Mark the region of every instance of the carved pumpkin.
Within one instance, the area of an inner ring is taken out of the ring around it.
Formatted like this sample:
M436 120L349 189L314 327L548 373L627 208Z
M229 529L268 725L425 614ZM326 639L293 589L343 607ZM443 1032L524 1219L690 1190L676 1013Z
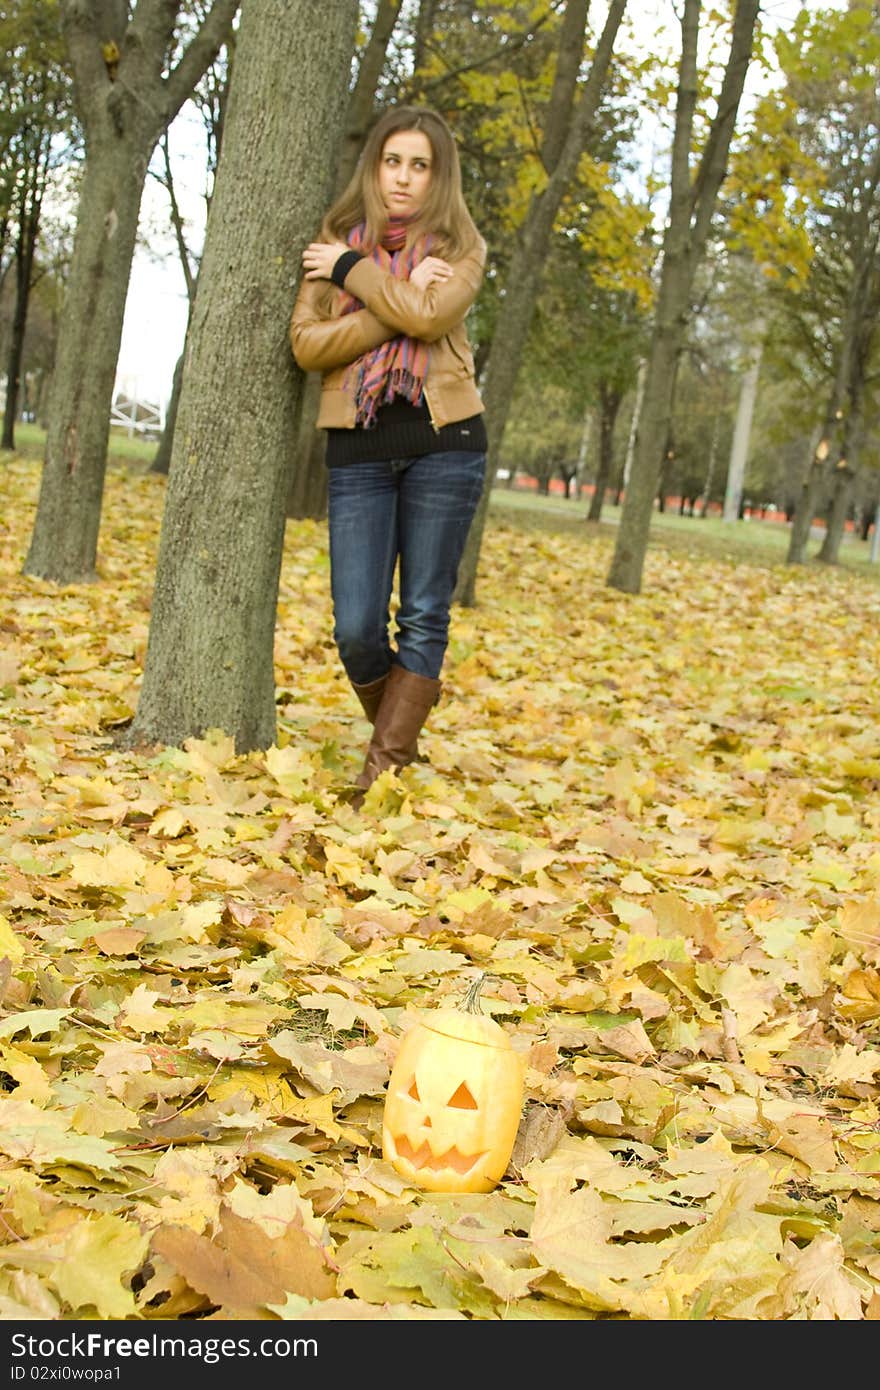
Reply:
M460 1009L449 1008L426 1012L404 1037L389 1080L383 1118L383 1156L408 1182L430 1191L482 1192L491 1190L502 1177L510 1158L519 1125L524 1087L524 1066L503 1027L480 1011L478 999L484 976L473 983Z

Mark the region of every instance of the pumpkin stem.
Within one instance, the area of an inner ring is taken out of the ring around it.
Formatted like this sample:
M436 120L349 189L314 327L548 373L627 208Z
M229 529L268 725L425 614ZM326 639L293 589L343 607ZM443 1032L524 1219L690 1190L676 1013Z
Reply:
M479 998L482 988L488 976L487 971L482 971L471 983L465 996L459 1007L462 1012L474 1014L483 1014Z

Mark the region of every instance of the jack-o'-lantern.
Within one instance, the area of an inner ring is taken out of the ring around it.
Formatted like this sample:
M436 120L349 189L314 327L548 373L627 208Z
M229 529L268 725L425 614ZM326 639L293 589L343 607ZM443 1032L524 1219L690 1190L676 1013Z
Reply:
M480 1010L479 993L484 979L482 975L471 986L460 1007L427 1011L404 1037L391 1073L383 1113L382 1155L405 1179L428 1191L486 1192L496 1186L508 1165L519 1125L524 1089L524 1065L504 1028Z

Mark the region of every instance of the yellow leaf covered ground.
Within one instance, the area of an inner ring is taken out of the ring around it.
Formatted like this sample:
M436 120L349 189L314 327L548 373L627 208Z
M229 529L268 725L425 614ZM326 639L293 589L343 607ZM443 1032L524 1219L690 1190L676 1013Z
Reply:
M19 574L34 515L39 466L19 459L5 466L0 667L0 1318L166 1318L855 1319L880 1317L880 673L877 666L880 589L863 578L827 569L746 566L652 547L637 599L606 588L609 542L489 526L477 610L455 610L442 699L421 742L426 761L379 780L359 814L343 798L368 732L332 647L325 527L289 523L277 623L278 744L240 757L222 732L147 755L120 751L113 738L134 712L144 655L164 480L110 469L97 584L59 589ZM483 1001L526 1059L526 1102L504 1182L488 1195L427 1194L408 1187L381 1158L381 1104L400 1035L416 1009L457 1001L480 970L490 973Z

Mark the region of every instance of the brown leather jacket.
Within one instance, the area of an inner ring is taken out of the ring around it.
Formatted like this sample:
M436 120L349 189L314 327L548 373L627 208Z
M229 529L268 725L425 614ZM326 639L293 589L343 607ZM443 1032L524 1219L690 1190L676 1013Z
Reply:
M331 318L318 310L317 303L328 282L302 280L291 317L290 338L294 358L303 370L322 373L322 391L317 427L354 428L356 408L353 394L342 386L346 369L353 360L400 333L431 344L425 397L435 429L484 411L475 383L474 361L464 322L482 282L486 251L483 240L471 254L454 263L454 273L447 282L422 289L398 279L366 256L356 263L345 278L345 289L366 307L341 316L342 292L337 290Z

